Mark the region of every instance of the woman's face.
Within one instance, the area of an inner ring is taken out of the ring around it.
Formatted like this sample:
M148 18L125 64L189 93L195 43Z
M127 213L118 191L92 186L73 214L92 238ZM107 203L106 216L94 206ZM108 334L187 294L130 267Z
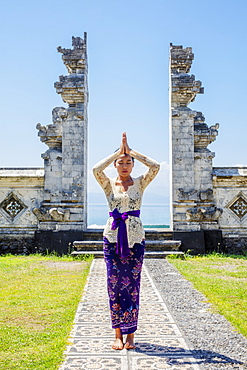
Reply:
M122 154L115 162L114 165L117 170L118 174L122 177L129 177L131 173L134 166L134 163L132 157L126 154Z

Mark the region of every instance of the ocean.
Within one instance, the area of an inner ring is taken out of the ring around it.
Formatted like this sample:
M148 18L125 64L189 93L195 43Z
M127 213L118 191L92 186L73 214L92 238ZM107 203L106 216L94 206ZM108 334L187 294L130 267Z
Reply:
M160 228L169 227L170 223L169 210L169 205L164 204L158 205L157 204L153 205L142 205L141 210L141 219L144 226L145 227L155 228L154 227ZM88 228L103 228L108 217L108 208L106 204L88 204Z

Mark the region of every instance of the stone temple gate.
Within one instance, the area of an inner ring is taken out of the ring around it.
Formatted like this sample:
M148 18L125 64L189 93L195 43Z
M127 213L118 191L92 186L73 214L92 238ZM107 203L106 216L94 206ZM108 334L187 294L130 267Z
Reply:
M67 253L69 243L78 240L82 240L87 232L87 119L88 94L87 73L87 41L85 32L84 39L72 36L72 49L57 48L58 52L62 53L62 59L68 71L68 75L59 77L59 81L55 83L56 90L68 107L55 107L52 112L53 123L47 125L37 124L38 135L48 148L42 155L44 162L44 168L0 168L0 253L26 253L46 250ZM212 162L215 154L208 149L209 144L215 140L218 134L219 124L208 126L202 113L191 110L188 106L198 93L204 93L200 81L196 81L194 76L189 74L194 56L191 48L170 45L170 133L171 229L168 233L173 239L182 241L182 250L190 249L202 253L210 249L241 253L247 249L247 167L232 167L214 168ZM157 232L156 238L161 239L165 234Z

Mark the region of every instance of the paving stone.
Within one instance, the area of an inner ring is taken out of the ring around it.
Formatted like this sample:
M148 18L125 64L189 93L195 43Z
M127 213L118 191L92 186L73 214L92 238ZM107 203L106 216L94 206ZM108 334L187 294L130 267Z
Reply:
M92 323L86 324L78 324L74 325L74 328L73 328L71 333L72 337L81 337L85 336L86 338L93 337L108 337L112 338L112 329L110 325L110 323L106 324L101 322L102 323L96 324Z
M176 358L172 357L173 358L168 358L153 356L148 356L144 358L142 357L133 356L131 359L130 363L131 369L139 370L140 369L147 369L151 370L165 369L176 370L180 369L187 370L195 370L196 368L194 364L196 363L195 359L191 358L184 357L180 358Z
M85 357L80 356L78 357L67 357L65 362L60 369L61 370L89 370L93 369L102 370L117 370L121 369L122 370L126 370L128 369L127 362L127 358L123 357L114 357L116 356L108 357Z
M95 259L92 264L81 302L79 303L72 330L69 339L69 343L65 352L66 358L59 370L78 370L87 369L112 370L169 369L177 369L194 370L199 369L197 365L198 359L194 357L171 314L144 265L142 274L141 295L139 318L139 327L135 337L136 339L136 350L129 350L115 351L111 348L111 344L114 337L114 333L111 327L106 284L106 272L104 260L99 259Z

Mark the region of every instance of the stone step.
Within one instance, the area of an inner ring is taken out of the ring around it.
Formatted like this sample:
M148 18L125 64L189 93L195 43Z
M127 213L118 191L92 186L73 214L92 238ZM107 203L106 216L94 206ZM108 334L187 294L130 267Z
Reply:
M146 241L151 240L173 240L173 232L169 231L162 231L159 229L155 230L145 230L145 239Z
M168 230L162 229L145 229L145 239L148 240L172 240L173 238L173 232ZM101 241L103 237L103 229L89 229L85 231L84 230L82 237L83 241L87 240L91 241L96 240Z
M180 251L145 251L145 258L165 258L170 255L176 255L182 258L184 258L184 252ZM73 256L88 255L94 255L95 258L103 258L103 251L95 250L97 251L90 250L87 250L83 251L74 251L70 254Z
M146 240L146 251L155 251L153 250L160 251L178 251L181 245L181 241L167 240ZM102 250L103 242L98 240L84 240L82 241L74 241L72 246L74 250L75 251L100 251Z

